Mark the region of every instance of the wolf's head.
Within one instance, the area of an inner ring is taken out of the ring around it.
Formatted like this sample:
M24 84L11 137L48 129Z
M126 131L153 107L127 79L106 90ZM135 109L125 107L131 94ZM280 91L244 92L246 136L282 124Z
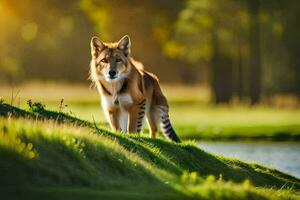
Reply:
M126 77L130 73L131 67L129 63L130 55L130 39L128 35L126 35L116 43L105 43L101 41L98 37L93 37L91 40L91 49L92 59L91 68L93 79L98 79L96 80L103 79L109 82L115 82L120 80Z

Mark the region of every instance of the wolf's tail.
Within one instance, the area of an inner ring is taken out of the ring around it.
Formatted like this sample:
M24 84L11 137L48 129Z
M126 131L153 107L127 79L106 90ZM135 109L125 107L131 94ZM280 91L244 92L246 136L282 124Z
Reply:
M160 106L159 109L159 113L161 125L161 128L163 133L166 138L177 143L179 143L181 142L179 138L176 134L176 133L173 128L170 121L168 112L168 108L164 106Z

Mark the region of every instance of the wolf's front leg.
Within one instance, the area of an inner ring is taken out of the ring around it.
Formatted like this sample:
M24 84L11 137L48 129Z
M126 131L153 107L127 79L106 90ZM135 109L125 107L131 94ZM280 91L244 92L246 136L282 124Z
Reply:
M133 105L129 111L129 117L128 130L130 133L134 133L136 132L140 133L142 128L144 116L145 116L145 110L146 106L145 105L145 101L142 102L142 103L135 105Z
M119 120L119 113L120 113L119 109L110 109L112 110L108 110L108 117L109 123L111 127L114 131L120 131Z

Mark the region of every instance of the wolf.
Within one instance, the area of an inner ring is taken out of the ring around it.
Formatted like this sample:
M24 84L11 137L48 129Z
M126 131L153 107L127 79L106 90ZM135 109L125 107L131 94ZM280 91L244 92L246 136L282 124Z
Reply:
M167 139L178 143L180 141L171 124L169 117L169 106L166 98L162 92L158 78L153 74L144 70L143 64L135 60L131 56L131 43L129 35L126 35L117 42L109 43L103 42L96 36L92 37L90 44L91 48L90 80L95 84L101 97L102 108L111 128L115 131L120 131L126 133L141 133L144 120L146 116L150 130L150 137L155 138L157 134L160 123L162 132Z

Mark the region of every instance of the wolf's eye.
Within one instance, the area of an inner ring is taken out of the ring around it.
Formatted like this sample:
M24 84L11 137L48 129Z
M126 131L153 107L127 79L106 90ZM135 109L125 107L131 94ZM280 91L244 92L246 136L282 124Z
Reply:
M108 60L105 58L104 58L99 62L108 63Z
M122 59L118 58L117 57L116 62L122 62Z

